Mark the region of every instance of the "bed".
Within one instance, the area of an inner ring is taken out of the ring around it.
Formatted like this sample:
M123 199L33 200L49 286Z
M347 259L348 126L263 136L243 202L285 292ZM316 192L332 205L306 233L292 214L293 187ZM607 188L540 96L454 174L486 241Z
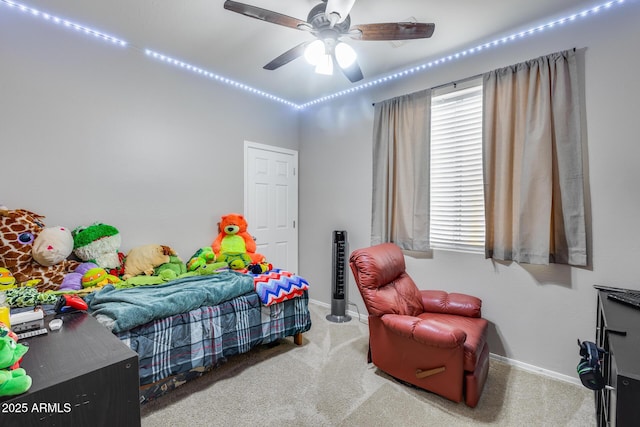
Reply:
M124 343L139 354L140 402L144 404L165 394L186 382L202 375L223 363L231 356L244 353L259 345L269 344L286 337L293 337L296 344L302 344L302 334L310 329L311 323L308 307L308 283L300 276L277 269L261 274L249 274L227 271L207 276L178 279L160 285L119 288L110 285L87 297L90 313L111 330Z

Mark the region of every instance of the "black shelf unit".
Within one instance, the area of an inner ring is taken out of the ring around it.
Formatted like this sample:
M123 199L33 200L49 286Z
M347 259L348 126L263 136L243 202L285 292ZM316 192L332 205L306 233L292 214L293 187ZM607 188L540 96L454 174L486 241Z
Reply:
M606 351L602 365L602 372L606 386L601 390L595 392L596 417L598 426L637 426L640 419L640 310L610 299L606 296L613 291L599 290L597 301L597 315L596 344Z

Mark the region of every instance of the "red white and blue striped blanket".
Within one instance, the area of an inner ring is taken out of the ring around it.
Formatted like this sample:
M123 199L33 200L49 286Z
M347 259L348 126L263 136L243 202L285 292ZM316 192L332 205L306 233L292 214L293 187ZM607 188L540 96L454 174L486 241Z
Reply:
M303 278L290 272L280 269L273 269L267 272L259 274L251 274L254 278L254 283L255 291L258 295L263 305L268 306L300 296L309 288L308 282Z

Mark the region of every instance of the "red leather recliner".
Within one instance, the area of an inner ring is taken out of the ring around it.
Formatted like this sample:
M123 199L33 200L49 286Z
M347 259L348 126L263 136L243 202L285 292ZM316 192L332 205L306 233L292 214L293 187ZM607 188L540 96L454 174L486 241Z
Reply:
M434 290L419 290L405 270L405 260L401 249L393 243L385 243L367 248L355 250L350 257L350 265L356 282L369 314L368 318L370 337L368 361L389 375L457 402L464 400L469 407L476 407L481 394L489 371L489 350L487 342L487 320L481 318L481 300L473 296Z

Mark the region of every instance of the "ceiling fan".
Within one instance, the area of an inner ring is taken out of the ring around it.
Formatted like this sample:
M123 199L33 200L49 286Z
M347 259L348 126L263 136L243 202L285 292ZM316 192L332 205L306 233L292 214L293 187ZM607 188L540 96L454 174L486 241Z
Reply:
M299 44L268 63L263 68L269 70L274 70L303 55L311 63L316 66L316 72L323 74L332 74L334 62L352 83L363 79L362 71L356 60L357 55L352 47L340 40L343 37L367 41L388 41L427 38L431 37L436 25L432 23L398 22L351 25L350 12L356 0L325 0L311 9L305 21L272 11L235 1L227 0L224 4L225 9L257 19L295 29L309 32L315 36L317 40L307 41Z

